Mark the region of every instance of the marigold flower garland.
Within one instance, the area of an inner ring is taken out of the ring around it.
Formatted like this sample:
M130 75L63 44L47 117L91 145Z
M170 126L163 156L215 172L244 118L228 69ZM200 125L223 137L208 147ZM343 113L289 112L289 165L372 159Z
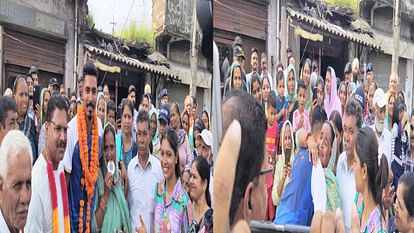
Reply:
M87 198L86 202L82 199L80 200L79 223L79 232L83 232L83 218L84 208L85 204L87 210L86 215L85 232L88 233L90 232L90 216L92 200L95 189L95 185L98 177L98 169L99 165L98 150L98 139L99 141L97 118L96 114L94 111L91 130L92 132L92 139L91 148L88 148L87 133L86 121L84 107L83 103L77 107L78 118L77 125L78 129L78 133L81 165L82 165L83 176L81 179L81 186L85 189L87 194ZM90 149L91 156L89 162L88 155L88 149Z
M52 231L53 233L57 233L59 232L58 209L58 201L56 185L55 178L53 174L53 166L51 161L47 161L47 172L49 184L49 187L51 192L52 212ZM65 173L62 171L59 176L60 180L62 197L64 213L64 231L65 233L69 233L70 231L69 209L68 206L68 197L66 187Z

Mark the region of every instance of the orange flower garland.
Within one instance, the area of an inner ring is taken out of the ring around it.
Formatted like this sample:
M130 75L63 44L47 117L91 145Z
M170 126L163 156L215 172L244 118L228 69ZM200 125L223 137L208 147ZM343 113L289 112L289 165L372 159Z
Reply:
M99 159L98 155L99 139L97 117L95 112L94 112L91 130L92 132L92 139L91 148L88 148L87 133L86 121L84 109L84 105L80 104L77 109L78 117L77 122L79 142L80 156L81 164L82 166L83 176L81 179L81 186L85 189L87 194L87 198L86 202L82 199L80 200L79 223L79 232L83 232L83 215L85 204L87 210L86 215L85 232L90 233L90 215L92 200L95 189L95 185L98 177ZM88 149L90 149L90 160L89 162L88 155Z

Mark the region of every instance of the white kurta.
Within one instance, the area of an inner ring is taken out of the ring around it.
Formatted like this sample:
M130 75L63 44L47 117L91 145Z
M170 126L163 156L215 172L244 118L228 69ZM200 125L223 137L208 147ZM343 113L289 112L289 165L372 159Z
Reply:
M0 210L0 232L5 233L10 233L10 231L4 219L1 209Z
M25 232L36 233L52 233L52 208L51 195L47 172L47 163L42 153L40 154L32 169L32 193L29 208L26 226L25 227ZM53 172L55 178L58 204L58 214L59 232L64 232L64 217L62 196L60 178L60 174L64 171L62 162L60 162L57 170Z

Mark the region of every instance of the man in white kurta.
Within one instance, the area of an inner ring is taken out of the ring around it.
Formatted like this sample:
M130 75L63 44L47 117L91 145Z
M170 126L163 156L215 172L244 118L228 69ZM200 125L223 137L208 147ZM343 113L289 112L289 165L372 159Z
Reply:
M67 116L68 108L62 96L58 95L54 95L49 100L47 108L48 115L46 117L46 133L47 141L44 149L35 162L32 172L32 198L29 207L28 216L28 220L25 228L25 232L36 233L49 233L53 232L53 212L50 183L48 175L47 165L49 160L51 163L51 169L53 169L53 175L56 188L58 220L58 232L64 232L64 204L62 190L66 192L67 188L61 182L60 176L65 177L64 172L64 168L62 160L66 149L67 139Z
M28 220L27 224L25 228L25 232L38 233L45 233L52 232L52 208L51 195L47 173L47 160L46 162L43 152L36 161L32 171L32 198L29 207ZM60 173L64 171L62 162L60 163L58 169L53 172L56 184L57 197L58 205L58 212L59 232L64 232L64 222L63 205L61 189L60 177Z

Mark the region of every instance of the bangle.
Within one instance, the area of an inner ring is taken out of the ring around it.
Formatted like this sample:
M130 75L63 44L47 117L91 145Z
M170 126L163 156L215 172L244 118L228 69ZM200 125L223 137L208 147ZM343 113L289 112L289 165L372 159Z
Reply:
M99 204L99 206L105 213L106 210L107 200L102 199Z

